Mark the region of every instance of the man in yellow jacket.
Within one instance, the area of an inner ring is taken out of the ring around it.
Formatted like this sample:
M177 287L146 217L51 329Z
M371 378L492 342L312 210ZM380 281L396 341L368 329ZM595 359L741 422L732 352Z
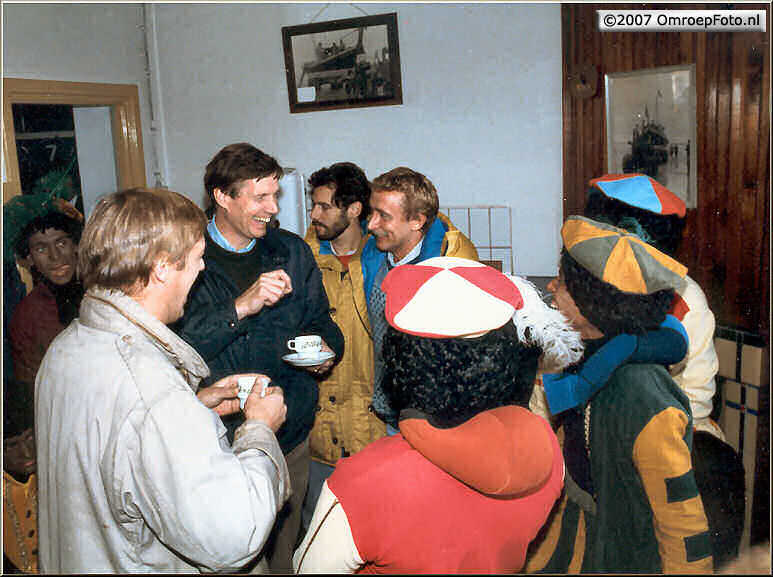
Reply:
M387 426L374 414L371 402L373 391L373 350L363 282L361 255L367 239L366 224L369 211L370 184L364 172L353 163L338 163L314 172L309 179L312 201L311 224L304 238L314 254L330 304L332 317L345 336L345 351L341 360L319 383L319 398L315 422L310 438L311 467L309 489L303 509L304 527L310 521L322 483L331 474L338 459L352 454L371 442L385 436Z
M384 360L381 355L381 345L387 329L387 322L384 314L385 298L381 283L391 268L405 264L415 264L434 257L449 256L478 260L478 254L472 242L450 222L447 217L439 212L439 202L437 192L433 184L426 176L407 167L397 167L379 176L372 182L370 201L371 214L368 223L368 230L373 234L363 248L361 259L365 296L372 328L374 351L374 384L373 409L387 424L387 434L395 434L397 430L397 416L382 388Z

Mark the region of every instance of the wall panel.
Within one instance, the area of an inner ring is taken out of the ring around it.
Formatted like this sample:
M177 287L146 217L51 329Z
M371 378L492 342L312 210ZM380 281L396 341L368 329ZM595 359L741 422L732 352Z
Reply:
M686 227L679 260L689 267L689 274L703 287L718 324L751 332L764 348L758 427L756 431L756 466L749 528L751 544L769 541L770 513L769 504L770 404L769 397L770 241L769 223L770 135L770 6L766 4L646 4L647 9L715 10L720 9L766 10L767 33L741 32L599 33L596 21L596 9L642 9L643 4L562 4L563 73L564 215L575 214L582 210L588 180L606 172L606 154L604 74L655 67L691 64L696 65L698 172L698 208L688 210ZM569 73L576 64L596 64L599 72L598 92L592 98L580 99L570 93Z
M672 32L664 33L598 32L596 9L641 9L642 4L566 4L562 6L564 69L564 215L578 213L583 205L588 180L606 172L606 152L604 74L656 67L696 63L698 164L698 208L688 210L684 241L679 257L705 291L719 323L767 334L769 327L769 127L770 65L769 56L770 18L768 4L723 4L647 5L647 9L767 9L768 32ZM598 91L592 98L580 99L569 92L569 73L576 64L595 64L599 71Z

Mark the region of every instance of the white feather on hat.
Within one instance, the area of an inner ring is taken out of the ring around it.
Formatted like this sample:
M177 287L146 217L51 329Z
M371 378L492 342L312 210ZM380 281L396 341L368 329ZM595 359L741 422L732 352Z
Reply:
M583 351L582 340L563 315L545 304L534 285L521 277L506 275L479 262L453 257L435 257L414 265L402 265L391 270L381 285L386 295L385 316L390 325L401 332L429 338L474 338L501 327L511 320L515 325L519 340L528 345L542 349L541 367L553 373L579 360Z
M558 372L580 360L584 349L580 333L572 328L565 316L558 310L548 306L543 300L534 284L522 277L506 275L518 289L523 300L523 306L516 310L512 318L519 339L523 342L537 346L543 351L540 360L540 372Z

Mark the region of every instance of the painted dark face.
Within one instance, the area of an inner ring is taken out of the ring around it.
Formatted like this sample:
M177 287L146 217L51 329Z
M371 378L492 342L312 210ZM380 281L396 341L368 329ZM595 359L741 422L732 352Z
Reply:
M30 254L29 259L36 269L51 282L58 285L65 285L72 279L76 269L77 255L77 246L67 232L56 229L48 229L43 232L37 232L31 235L29 239Z
M26 430L21 434L17 436L4 439L3 454L4 461L3 466L4 470L16 476L25 478L36 471L36 449L34 432L31 428Z
M568 290L565 283L563 274L560 270L559 276L552 279L546 286L547 290L551 293L553 297L551 307L559 310L567 319L573 328L579 332L583 338L598 338L598 331L580 311Z

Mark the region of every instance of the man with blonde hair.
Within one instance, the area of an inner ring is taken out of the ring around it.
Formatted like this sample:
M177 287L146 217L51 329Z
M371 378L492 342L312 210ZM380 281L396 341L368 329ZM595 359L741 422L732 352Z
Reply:
M363 249L361 258L362 262L365 294L371 323L374 354L374 382L373 409L387 424L388 434L396 434L398 425L397 415L383 389L384 360L381 351L384 336L388 325L384 314L385 294L381 287L381 283L392 268L405 264L416 264L430 258L441 256L454 256L478 261L477 251L469 239L450 222L449 218L439 212L439 199L434 185L426 176L407 167L397 167L377 177L372 183L370 201L371 216L368 222L368 229L372 236Z
M78 318L52 342L36 378L36 428L39 463L39 548L42 573L103 573L226 571L241 567L257 556L289 491L286 465L274 433L285 420L286 409L281 388L255 385L243 408L246 421L236 432L233 447L229 447L219 415L239 411L237 375L226 376L212 386L195 392L200 381L210 373L202 358L166 326L180 318L189 289L203 267L205 215L193 202L176 192L136 188L104 197L96 206L81 239L78 270L86 290Z

